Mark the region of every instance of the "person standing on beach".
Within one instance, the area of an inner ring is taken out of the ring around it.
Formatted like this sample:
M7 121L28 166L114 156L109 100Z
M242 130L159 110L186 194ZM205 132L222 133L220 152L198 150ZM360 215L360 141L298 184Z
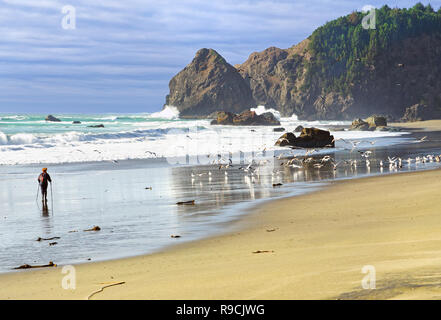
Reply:
M52 182L50 175L47 172L47 168L43 168L41 173L38 178L38 182L39 182L42 194L42 201L45 203L47 203L47 190L49 181L51 184Z

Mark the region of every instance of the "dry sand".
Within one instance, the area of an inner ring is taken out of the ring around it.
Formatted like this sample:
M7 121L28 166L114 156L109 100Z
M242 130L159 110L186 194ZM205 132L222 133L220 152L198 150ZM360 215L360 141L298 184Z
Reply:
M320 191L299 197L269 202L258 208L241 222L243 231L175 247L159 254L76 266L76 290L64 290L61 285L63 276L61 268L56 268L0 275L0 299L85 299L93 292L108 284L124 281L125 284L106 288L92 299L437 299L441 298L441 170L434 170L337 182ZM376 290L362 289L362 268L368 265L376 268ZM270 252L254 254L258 250Z

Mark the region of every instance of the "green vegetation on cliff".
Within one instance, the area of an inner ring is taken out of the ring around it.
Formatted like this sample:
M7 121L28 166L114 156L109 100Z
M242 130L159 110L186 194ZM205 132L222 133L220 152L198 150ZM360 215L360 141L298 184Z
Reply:
M361 21L366 14L359 12L354 12L349 15L332 21L317 29L310 37L309 49L314 57L307 65L305 87L315 84L322 88L325 94L332 91L346 95L350 93L352 87L367 79L378 55L388 50L392 45L405 39L417 37L424 35L441 35L441 9L436 12L430 4L426 6L418 2L413 8L407 9L390 8L386 6L376 10L376 29L365 30L362 26Z

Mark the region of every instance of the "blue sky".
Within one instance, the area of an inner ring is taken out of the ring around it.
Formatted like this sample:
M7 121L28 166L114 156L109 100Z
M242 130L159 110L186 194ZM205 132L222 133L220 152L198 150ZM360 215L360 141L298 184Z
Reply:
M253 1L249 0L163 0L159 1L123 0L0 0L0 112L71 113L153 112L161 109L165 101L169 80L191 61L196 51L204 47L215 49L232 64L243 63L253 51L261 51L270 46L287 48L299 42L311 34L314 29L328 21L368 5L379 7L386 4L392 7L411 7L418 1L388 1L304 0L300 1L286 0ZM64 16L61 11L66 4L76 8L76 30L63 30L61 22ZM436 10L441 6L441 1L421 1L425 4L430 2Z

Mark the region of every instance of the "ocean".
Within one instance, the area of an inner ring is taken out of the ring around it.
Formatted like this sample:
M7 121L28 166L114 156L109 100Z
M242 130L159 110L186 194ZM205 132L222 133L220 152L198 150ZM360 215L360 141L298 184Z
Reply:
M56 115L62 122L45 122L46 115L0 114L0 272L11 272L14 267L25 264L47 264L50 260L60 265L83 263L154 253L176 244L188 242L235 230L241 226L243 216L250 212L250 208L264 201L319 190L335 180L434 168L439 163L409 164L400 169L379 166L379 161L394 156L413 157L441 151L420 143L408 132L370 132L334 131L336 127L348 126L349 122L331 121L300 122L297 117L283 118L272 109L286 131L293 131L298 125L330 129L338 140L335 148L315 152L314 157L329 155L336 161L358 160L357 167L341 165L336 171L324 169L305 170L281 166L290 149L275 147L274 143L282 133L274 131L274 127L241 127L211 126L209 120L181 120L175 108L169 107L163 111L151 114ZM43 166L48 168L53 180L48 209L42 207L38 190L37 177ZM258 176L253 176L241 169L253 161L263 163ZM367 166L360 154L360 150L372 150L371 166ZM195 206L177 206L176 202L195 200ZM230 158L233 164L229 169L219 168L219 163L228 164ZM357 151L351 152L351 141L357 140ZM100 232L84 232L95 226L102 228ZM35 241L40 238L58 238L52 241ZM295 150L293 154L304 155L306 150ZM105 128L90 128L102 124ZM268 111L260 107L257 112Z
M178 111L172 107L168 107L161 112L149 114L64 115L56 115L62 122L45 122L46 115L33 114L29 115L0 114L0 165L47 164L52 164L159 158L164 158L173 164L209 164L216 155L220 154L225 158L229 157L230 153L239 157L239 153L248 154L265 150L270 154L284 148L275 148L274 144L281 134L273 131L274 127L239 127L211 126L209 120L180 120ZM346 131L333 133L336 138L353 139L381 139L380 146L398 142L395 138L392 143L389 138L404 137L407 133L373 132L355 132ZM275 110L269 110L276 114L286 131L292 131L299 125L326 128L333 126L349 125L350 123L342 121L317 121L311 122L299 121L296 116L289 118L282 118ZM259 107L258 114L267 111L264 107ZM91 128L101 124L105 128ZM72 124L77 120L82 124ZM348 146L338 143L343 148Z

